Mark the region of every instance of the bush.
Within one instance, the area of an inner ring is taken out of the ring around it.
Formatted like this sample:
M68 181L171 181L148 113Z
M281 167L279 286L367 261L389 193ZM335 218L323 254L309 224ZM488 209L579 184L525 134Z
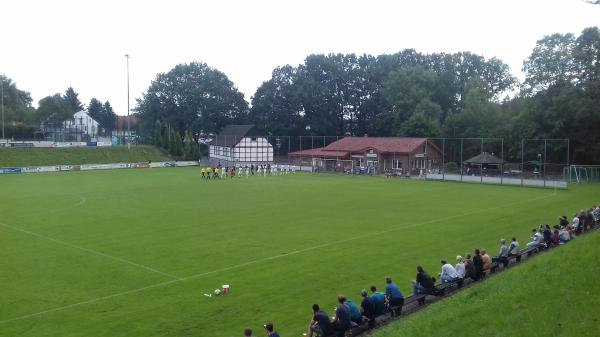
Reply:
M447 162L445 165L445 172L448 173L458 173L459 171L459 166L454 162Z

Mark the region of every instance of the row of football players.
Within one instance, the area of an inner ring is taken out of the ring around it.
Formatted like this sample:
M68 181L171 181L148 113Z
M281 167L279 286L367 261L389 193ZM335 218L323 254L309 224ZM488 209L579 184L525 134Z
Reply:
M222 167L218 165L214 167L201 167L201 179L223 179L228 177L232 178L245 176L247 177L257 175L257 176L278 175L282 175L296 172L296 167L292 165L279 165L275 164L257 165L253 164L249 165L228 166Z

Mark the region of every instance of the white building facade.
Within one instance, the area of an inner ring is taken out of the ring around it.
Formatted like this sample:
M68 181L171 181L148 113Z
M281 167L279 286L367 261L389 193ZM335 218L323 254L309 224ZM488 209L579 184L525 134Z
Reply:
M214 162L237 163L241 164L248 163L268 163L273 162L273 147L265 137L259 135L254 125L229 125L222 130L209 145L209 158Z
M92 118L87 114L85 110L82 110L75 113L72 120L68 120L63 123L63 127L66 129L73 129L80 130L82 134L92 137L95 137L98 133L99 123Z

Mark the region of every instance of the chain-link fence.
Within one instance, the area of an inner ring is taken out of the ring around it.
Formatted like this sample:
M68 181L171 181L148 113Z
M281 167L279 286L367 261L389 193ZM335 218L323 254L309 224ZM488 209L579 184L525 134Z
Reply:
M563 188L567 186L568 177L564 169L568 167L569 157L569 139L524 139L513 142L507 142L503 139L493 138L441 138L432 140L437 147L442 149L443 170L439 172L428 172L427 179L500 184L520 185Z

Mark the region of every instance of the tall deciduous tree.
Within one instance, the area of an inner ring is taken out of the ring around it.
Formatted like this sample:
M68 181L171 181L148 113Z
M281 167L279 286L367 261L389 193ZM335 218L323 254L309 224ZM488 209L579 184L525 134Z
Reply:
M247 119L248 106L243 96L225 74L202 63L193 62L189 64L179 64L167 73L159 74L143 96L138 102L136 109L140 114L143 132L150 138L156 120L161 120L182 133L188 128L192 128L194 131L208 134L217 132L228 124L242 122Z
M48 125L52 125L56 126L67 120L72 119L73 113L63 98L60 94L55 94L55 95L42 98L39 102L39 106L37 110L42 122Z

